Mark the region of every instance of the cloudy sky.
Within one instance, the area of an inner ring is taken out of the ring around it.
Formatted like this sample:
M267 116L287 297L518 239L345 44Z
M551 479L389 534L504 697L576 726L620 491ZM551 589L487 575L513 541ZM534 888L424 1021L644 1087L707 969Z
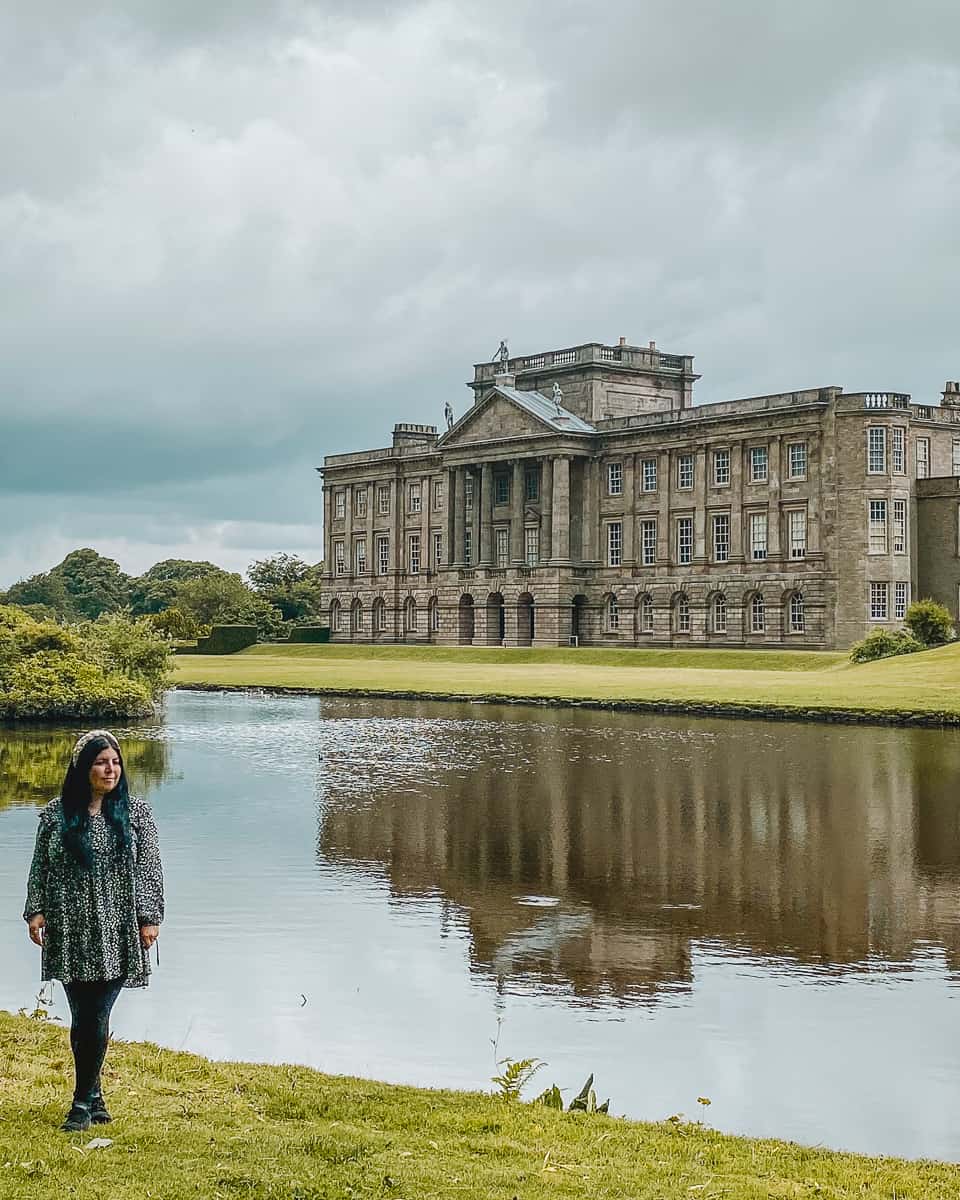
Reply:
M504 335L515 354L616 337L696 356L700 402L813 385L905 390L928 402L960 368L960 7L955 0L728 0L501 0L411 3L370 0L58 0L23 2L0 7L0 280L0 587L51 565L76 545L93 545L134 573L169 555L210 558L234 569L278 549L320 558L320 487L314 468L327 453L387 444L395 420L439 421L447 398L462 412L473 362L489 358Z

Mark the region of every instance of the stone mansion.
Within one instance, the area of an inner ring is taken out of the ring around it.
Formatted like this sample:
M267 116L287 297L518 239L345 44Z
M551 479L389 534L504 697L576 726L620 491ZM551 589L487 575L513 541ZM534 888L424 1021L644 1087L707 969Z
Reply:
M620 342L617 346L593 343L513 358L503 342L498 360L474 366L473 403L456 422L448 404L446 432L429 425L397 423L390 447L326 456L322 469L324 501L324 612L334 641L498 645L723 646L845 648L875 626L898 626L912 597L932 595L960 617L960 383L949 381L938 404L914 404L908 394L819 388L695 406L693 358Z

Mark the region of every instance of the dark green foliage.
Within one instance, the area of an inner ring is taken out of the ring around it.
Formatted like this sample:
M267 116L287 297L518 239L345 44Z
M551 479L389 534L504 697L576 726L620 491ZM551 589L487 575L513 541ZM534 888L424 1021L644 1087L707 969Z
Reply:
M915 638L924 646L934 646L944 644L953 640L955 633L951 616L947 608L933 599L926 598L915 601L908 607L905 618L905 624Z
M159 612L152 613L147 617L153 627L163 638L179 640L197 638L199 631L198 622L190 615L185 613L176 605Z
M248 569L247 576L254 591L265 600L279 609L285 621L303 620L317 614L320 604L320 584L321 564L311 566L297 556L281 553L252 563Z
M256 625L226 625L214 624L208 636L199 638L197 644L197 654L227 654L234 653L256 643L258 631Z
M199 561L168 559L156 563L142 575L132 581L130 593L130 608L136 614L160 613L174 605L178 584L193 579L201 579L209 575L221 573L221 569L214 564L204 560Z
M306 625L296 625L290 631L288 641L296 643L328 643L330 639L330 626Z
M867 637L851 646L850 660L855 663L862 663L890 656L913 653L924 648L922 644L906 630L893 630L879 627L870 631Z
M277 638L283 630L283 616L279 609L249 589L238 574L219 571L197 579L190 579L178 585L176 592L176 606L200 625L209 626L216 624L255 624L260 638Z
M91 548L74 550L49 571L14 584L5 594L4 603L24 606L41 605L55 612L62 620L94 619L103 612L114 612L125 608L129 601L131 581L114 560L102 556Z
M0 719L36 719L133 716L147 715L157 703L168 679L168 646L150 627L115 614L85 624L67 626L35 621L18 607L0 607Z

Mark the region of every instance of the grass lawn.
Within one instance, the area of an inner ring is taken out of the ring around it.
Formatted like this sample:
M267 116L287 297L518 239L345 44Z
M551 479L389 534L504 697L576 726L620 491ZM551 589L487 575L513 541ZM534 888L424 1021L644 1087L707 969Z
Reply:
M722 1135L692 1124L643 1124L612 1118L561 1113L478 1094L421 1090L323 1074L301 1067L220 1063L139 1043L112 1045L103 1082L115 1123L68 1136L57 1129L66 1107L70 1058L66 1031L48 1023L0 1012L0 1196L5 1200L120 1200L245 1197L249 1200L312 1200L371 1197L401 1200L536 1200L563 1197L681 1200L786 1198L938 1200L960 1195L960 1167L877 1159ZM96 1136L112 1139L109 1147L87 1148Z
M527 650L385 646L258 646L230 656L179 656L175 661L175 683L231 687L277 686L337 691L363 690L393 692L417 691L437 695L484 695L677 703L736 704L804 709L825 708L882 713L892 711L960 714L960 647L960 642L940 649L853 666L842 653L681 650Z

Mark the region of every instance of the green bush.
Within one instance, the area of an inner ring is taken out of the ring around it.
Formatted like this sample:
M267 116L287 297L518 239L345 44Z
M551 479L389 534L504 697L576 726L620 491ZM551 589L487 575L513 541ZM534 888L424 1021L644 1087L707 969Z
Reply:
M0 688L0 719L42 719L88 717L105 718L149 715L153 708L153 699L146 685L116 672L108 673L103 668L72 653L45 650L21 658L6 670Z
M257 640L257 627L253 625L226 625L214 624L209 635L198 639L197 654L228 654L236 652L255 644Z
M330 639L330 626L308 625L300 625L291 628L288 639L291 643L328 643Z
M922 643L905 630L892 630L884 628L875 628L862 640L854 644L850 651L850 660L856 664L886 657L911 653L924 649Z
M905 618L905 624L915 638L924 646L937 646L948 642L954 639L954 629L951 616L946 607L933 599L925 598L914 602L908 607Z

